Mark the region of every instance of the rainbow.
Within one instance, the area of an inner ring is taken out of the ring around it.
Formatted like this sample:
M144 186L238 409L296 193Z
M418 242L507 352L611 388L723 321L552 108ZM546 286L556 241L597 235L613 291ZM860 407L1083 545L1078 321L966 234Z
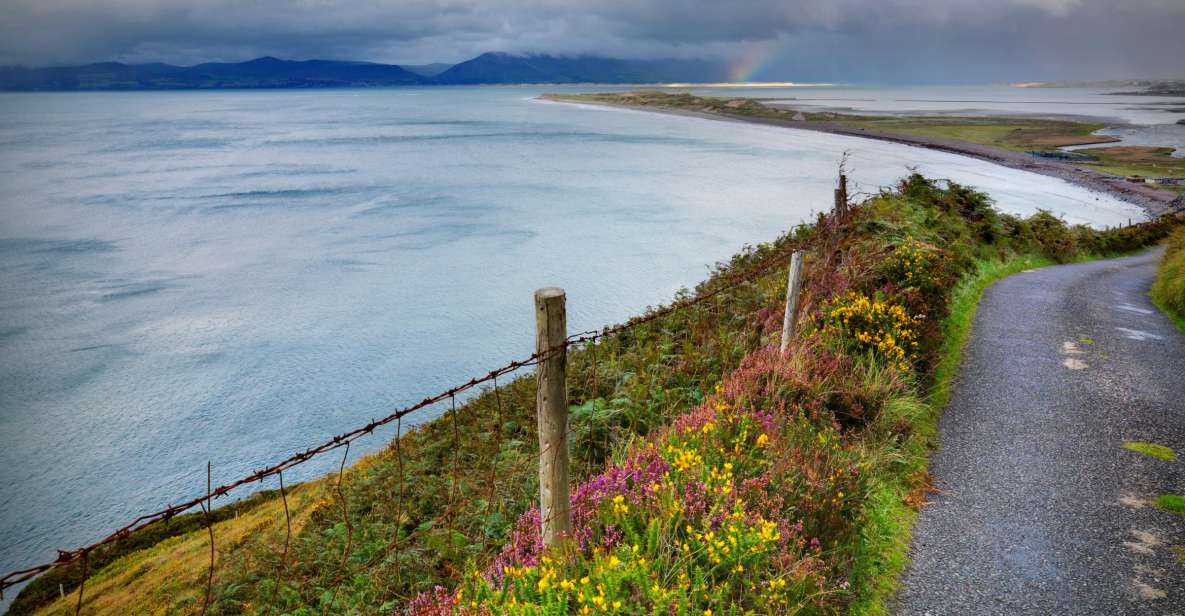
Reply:
M779 48L777 45L754 45L749 48L730 64L728 72L728 81L736 83L752 81L753 75L759 72L772 60Z

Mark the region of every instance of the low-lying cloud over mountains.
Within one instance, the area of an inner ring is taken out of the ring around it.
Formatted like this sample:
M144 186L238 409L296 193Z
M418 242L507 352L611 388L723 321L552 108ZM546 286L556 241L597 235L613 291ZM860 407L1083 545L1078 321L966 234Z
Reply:
M627 60L588 56L566 57L488 53L455 65L400 66L386 64L316 60L292 61L266 57L240 63L207 63L191 66L178 66L158 63L142 64L106 63L42 68L0 67L0 90L17 91L78 90L152 90L175 89L380 87L399 86L547 83L610 83L713 82L727 78L728 67L720 63L694 60Z
M706 58L733 63L736 74L752 79L852 81L982 81L1028 79L1180 76L1185 55L1185 2L1178 0L746 0L727 2L691 2L684 0L327 0L312 2L291 0L5 0L0 21L0 64L76 64L105 60L191 64L207 61L239 61L263 55L297 58L361 59L392 63L457 62L485 51L649 58Z

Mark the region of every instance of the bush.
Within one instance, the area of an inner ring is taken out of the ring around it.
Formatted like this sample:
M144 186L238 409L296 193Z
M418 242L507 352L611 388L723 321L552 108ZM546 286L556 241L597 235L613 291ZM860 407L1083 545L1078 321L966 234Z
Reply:
M735 613L748 609L764 613L822 613L816 597L825 592L844 546L850 539L866 474L860 471L860 450L842 437L826 415L802 406L771 412L784 405L785 385L801 382L811 365L783 362L775 348L755 353L704 402L631 451L627 458L579 487L573 494L573 536L569 544L547 552L542 549L537 508L521 519L511 542L484 573L471 572L454 596L425 593L412 604L413 615L439 614L442 606L456 605L453 614L648 613L678 614Z
M916 357L918 343L914 327L919 319L908 315L903 306L852 292L833 298L824 310L823 335L848 350L858 355L871 354L885 361L890 365L904 372L909 371L912 362Z
M1078 243L1075 235L1062 219L1045 210L1041 210L1028 219L1027 223L1041 254L1061 264L1072 260L1078 256Z
M1159 268L1156 279L1151 290L1151 295L1155 303L1175 318L1179 324L1185 322L1185 227L1180 227L1169 237L1166 252Z

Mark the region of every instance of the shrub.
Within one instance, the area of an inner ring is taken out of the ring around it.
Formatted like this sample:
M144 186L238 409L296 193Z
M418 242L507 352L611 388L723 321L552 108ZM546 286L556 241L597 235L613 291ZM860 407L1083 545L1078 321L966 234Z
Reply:
M767 349L754 355L702 404L674 421L673 425L633 448L627 458L577 488L573 495L573 535L567 544L546 552L542 549L537 508L522 518L510 543L487 571L469 573L455 595L424 594L412 606L412 614L668 613L673 614L735 613L753 609L761 613L819 613L818 595L825 594L834 566L827 553L843 546L853 525L855 496L864 491L859 448L843 439L826 417L798 407L772 412L765 407L784 408L787 389L778 383L794 383L804 366L782 362L776 350Z
M1065 263L1075 258L1078 254L1078 248L1075 235L1062 219L1045 210L1039 210L1037 214L1030 217L1027 222L1030 229L1042 255L1060 263Z
M919 319L908 315L903 306L854 292L832 298L825 307L822 334L846 349L857 354L871 354L886 361L891 365L904 372L909 370L918 350L915 327Z

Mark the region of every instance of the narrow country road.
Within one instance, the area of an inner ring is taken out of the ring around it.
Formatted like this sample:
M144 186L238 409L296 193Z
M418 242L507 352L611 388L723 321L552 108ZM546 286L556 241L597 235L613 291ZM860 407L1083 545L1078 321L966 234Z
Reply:
M939 444L930 464L937 490L918 518L910 551L911 561L894 606L897 616L994 615L1098 615L1148 614L1185 616L1185 516L1158 509L1150 502L1159 494L1185 494L1185 337L1146 297L1162 248L1127 258L1054 267L1025 272L996 283L985 292L950 402L941 419ZM1167 462L1122 448L1124 441L1149 441L1173 448L1180 458Z

